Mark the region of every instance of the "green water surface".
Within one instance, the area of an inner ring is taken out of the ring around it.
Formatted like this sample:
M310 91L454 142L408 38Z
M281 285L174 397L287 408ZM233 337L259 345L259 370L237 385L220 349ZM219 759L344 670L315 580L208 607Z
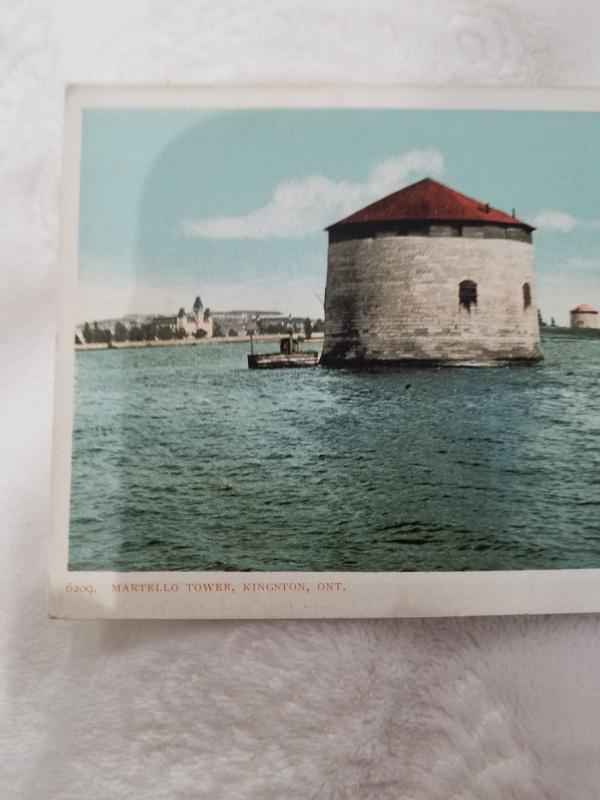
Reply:
M356 372L321 369L253 371L246 369L247 344L206 343L202 345L77 353L69 568L89 570L480 570L600 567L600 474L598 390L600 385L600 340L547 339L544 343L545 362L532 366L470 369L459 368Z

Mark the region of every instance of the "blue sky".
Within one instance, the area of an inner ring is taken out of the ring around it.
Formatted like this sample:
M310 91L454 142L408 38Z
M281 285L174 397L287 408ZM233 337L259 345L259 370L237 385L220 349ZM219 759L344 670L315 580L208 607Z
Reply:
M79 319L99 319L133 312L166 313L191 304L196 293L213 309L259 308L321 317L326 271L327 238L322 228L371 201L428 175L506 212L515 207L517 216L539 226L534 235L538 300L544 316L566 324L569 308L581 302L600 306L600 113L376 110L265 110L231 111L98 109L83 111L79 260L80 278Z

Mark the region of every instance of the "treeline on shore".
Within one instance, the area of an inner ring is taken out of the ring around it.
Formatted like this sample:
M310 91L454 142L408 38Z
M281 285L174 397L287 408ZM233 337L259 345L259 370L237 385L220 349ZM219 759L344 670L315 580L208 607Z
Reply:
M600 329L577 327L568 327L547 325L542 328L541 332L543 337L559 337L563 336L567 337L584 338L600 338Z
M75 344L106 344L110 346L113 342L135 342L180 339L186 338L186 333L182 328L174 329L168 326L161 325L156 321L152 320L141 324L128 326L118 320L115 325L114 334L107 328L101 328L96 321L91 326L87 321L82 327L81 337L75 333ZM207 335L205 330L197 330L195 338L202 338Z
M75 333L75 344L105 344L110 347L113 342L140 342L176 340L186 339L188 335L183 328L173 328L169 326L160 324L158 320L149 320L139 325L135 324L127 326L122 321L117 321L113 332L107 328L101 328L97 322L84 324L80 335ZM323 332L325 323L319 318L313 325L309 317L304 322L304 331L306 338L310 338L313 332ZM238 336L238 331L234 328L225 331L218 321L213 320L213 338L230 337ZM260 328L259 332L267 334L288 333L287 326L270 324ZM207 334L205 330L199 329L192 336L197 339L205 338Z

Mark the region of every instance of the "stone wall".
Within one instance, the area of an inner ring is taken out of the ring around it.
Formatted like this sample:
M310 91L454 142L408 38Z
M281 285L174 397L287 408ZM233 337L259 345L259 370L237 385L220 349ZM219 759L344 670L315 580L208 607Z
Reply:
M394 221L378 220L378 221L355 223L337 223L328 229L329 243L394 235L399 236L423 236L442 237L493 238L508 239L532 243L531 229L521 223L512 225L468 222L441 222L431 223L427 221Z
M329 247L327 284L325 302L325 338L322 364L333 365L354 362L450 362L454 361L484 363L508 360L529 360L540 358L536 295L533 272L533 246L527 243L505 239L458 237L391 236L331 243ZM478 303L469 310L459 305L459 284L464 280L473 280L478 286ZM523 286L527 281L531 288L531 305L524 307Z

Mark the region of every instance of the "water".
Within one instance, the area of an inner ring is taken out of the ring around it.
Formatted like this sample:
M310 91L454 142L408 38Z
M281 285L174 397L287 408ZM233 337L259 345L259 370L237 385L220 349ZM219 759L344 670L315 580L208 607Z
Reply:
M470 570L600 567L600 474L598 390L600 383L600 340L549 340L544 343L545 362L530 367L353 372L321 370L248 371L246 363L247 344L207 343L198 346L83 352L77 354L70 553L70 568L94 570Z

